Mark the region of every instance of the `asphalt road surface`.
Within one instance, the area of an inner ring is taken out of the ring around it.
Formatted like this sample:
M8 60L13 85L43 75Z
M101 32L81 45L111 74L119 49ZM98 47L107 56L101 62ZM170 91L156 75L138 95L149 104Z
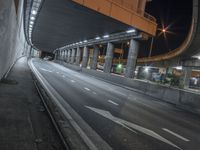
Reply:
M33 64L40 73L51 85L83 119L94 130L95 130L98 135L115 150L176 150L180 149L185 150L200 150L200 117L177 108L173 105L158 101L146 95L129 90L95 78L63 67L52 62L43 61L38 59L33 59Z

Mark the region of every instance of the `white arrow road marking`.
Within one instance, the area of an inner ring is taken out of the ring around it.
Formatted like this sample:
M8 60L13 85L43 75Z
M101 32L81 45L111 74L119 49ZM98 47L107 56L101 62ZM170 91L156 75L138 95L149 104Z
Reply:
M120 105L111 100L108 100L108 102L117 106Z
M172 131L168 129L164 128L162 128L163 130L179 138L184 141L189 142L190 140Z
M103 110L96 108L88 106L84 106L87 108L91 110L108 119L111 120L116 123L121 125L126 128L134 132L136 132L130 128L132 128L145 134L150 136L154 138L170 145L178 149L182 150L182 149L171 142L158 134L153 131L143 127L127 121L121 119L114 116L108 111Z
M113 114L110 114L110 112L95 108L87 106L84 106L87 108L103 116L108 119L109 119L118 124L124 127L133 132L137 134L137 132L123 124L124 123L119 122L121 121L119 120L115 117L111 115Z
M84 87L85 90L90 91L90 89L86 87Z

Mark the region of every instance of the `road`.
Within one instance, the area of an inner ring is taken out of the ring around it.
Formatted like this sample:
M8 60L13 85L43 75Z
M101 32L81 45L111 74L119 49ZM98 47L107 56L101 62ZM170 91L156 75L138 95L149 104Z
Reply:
M43 61L38 59L33 59L33 65L48 82L82 118L101 138L115 150L176 150L180 149L185 150L198 150L200 146L200 117L177 108L173 105L158 101L149 96L126 89L81 73L63 67L52 62Z

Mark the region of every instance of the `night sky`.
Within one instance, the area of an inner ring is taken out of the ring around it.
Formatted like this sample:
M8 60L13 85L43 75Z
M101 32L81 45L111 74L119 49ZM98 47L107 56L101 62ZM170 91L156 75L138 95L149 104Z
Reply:
M188 32L191 24L192 12L192 0L153 0L147 4L146 11L150 14L157 18L158 28L162 28L162 23L165 27L169 26L168 30L174 33L167 33L166 35L167 39L165 39L163 35L155 37L152 54L153 55L161 54L172 50L178 47L183 41L187 35ZM141 49L139 55L141 57L148 56L150 44L150 40L147 42L142 42L141 47ZM160 31L157 31L157 35L158 35Z

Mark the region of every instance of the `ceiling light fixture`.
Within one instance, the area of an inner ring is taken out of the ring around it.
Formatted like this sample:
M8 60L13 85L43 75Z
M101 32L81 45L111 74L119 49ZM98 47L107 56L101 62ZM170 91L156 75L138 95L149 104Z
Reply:
M97 40L98 40L101 38L99 37L94 38Z
M126 33L132 33L137 31L135 29L131 29L131 30L126 31Z
M29 19L34 20L35 20L35 17L32 17Z
M103 38L109 38L109 35L104 35Z
M32 12L33 15L36 15L37 13L34 9Z

